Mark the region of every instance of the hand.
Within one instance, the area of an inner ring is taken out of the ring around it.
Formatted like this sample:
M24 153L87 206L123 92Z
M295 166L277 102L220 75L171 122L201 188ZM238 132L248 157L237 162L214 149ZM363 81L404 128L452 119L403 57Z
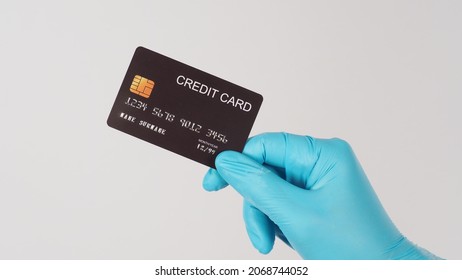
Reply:
M218 190L229 184L244 197L244 218L247 231L253 245L262 253L271 252L276 235L300 254L304 259L431 259L437 257L407 240L394 225L386 213L348 143L339 139L320 139L283 133L267 133L249 139L242 154L234 151L226 151L219 154L216 160L216 170L210 169L204 178L203 185L206 190Z

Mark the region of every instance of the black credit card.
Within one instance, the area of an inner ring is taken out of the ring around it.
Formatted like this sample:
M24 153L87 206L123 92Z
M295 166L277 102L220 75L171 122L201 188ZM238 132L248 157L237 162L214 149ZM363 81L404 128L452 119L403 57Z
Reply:
M135 52L107 121L109 126L203 164L214 168L215 157L222 151L227 150L242 151L263 100L261 95L202 71L142 47L138 47Z

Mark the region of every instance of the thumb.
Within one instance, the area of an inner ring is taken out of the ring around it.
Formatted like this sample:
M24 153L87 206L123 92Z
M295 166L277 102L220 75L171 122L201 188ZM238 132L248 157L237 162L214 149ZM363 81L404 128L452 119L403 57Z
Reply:
M305 194L305 190L299 188L289 183L270 170L249 157L240 153L233 151L224 151L217 156L215 164L218 172L227 183L228 183L250 203L264 213L277 224L282 223L290 218L294 199L299 198Z

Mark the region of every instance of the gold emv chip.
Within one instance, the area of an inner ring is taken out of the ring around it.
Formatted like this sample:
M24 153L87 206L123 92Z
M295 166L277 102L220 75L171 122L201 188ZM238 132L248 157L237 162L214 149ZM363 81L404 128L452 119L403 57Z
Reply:
M153 89L155 84L154 81L150 80L139 75L135 75L132 82L130 87L130 91L135 94L139 95L146 98L149 98Z

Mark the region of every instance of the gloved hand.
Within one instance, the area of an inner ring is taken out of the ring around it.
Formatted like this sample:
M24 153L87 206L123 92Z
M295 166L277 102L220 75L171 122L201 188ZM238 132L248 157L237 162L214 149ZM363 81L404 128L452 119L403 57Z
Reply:
M211 168L204 178L203 185L206 190L218 190L229 184L244 197L244 218L248 234L254 246L262 253L271 252L276 235L299 253L304 259L433 259L438 257L413 244L400 233L386 213L349 145L345 141L338 139L320 139L283 133L267 133L249 139L242 154L234 151L226 151L219 154L216 160L216 170Z

